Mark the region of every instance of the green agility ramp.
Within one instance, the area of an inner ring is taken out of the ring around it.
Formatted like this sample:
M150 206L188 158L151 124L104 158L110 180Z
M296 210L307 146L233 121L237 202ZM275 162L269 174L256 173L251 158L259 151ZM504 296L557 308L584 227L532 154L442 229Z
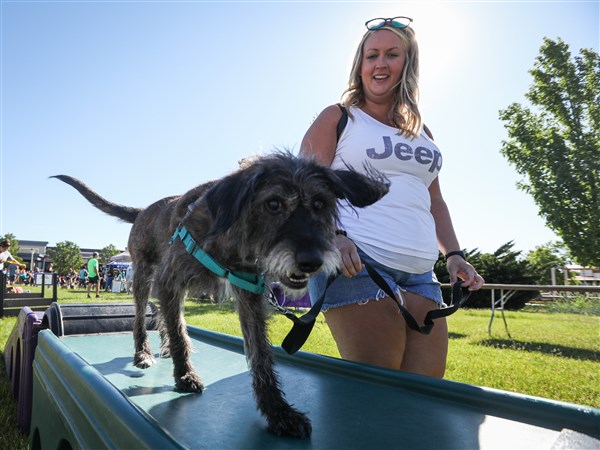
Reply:
M291 356L276 347L277 367L287 399L312 419L313 435L305 440L278 437L268 432L265 422L256 409L241 339L188 326L195 351L191 360L207 387L203 394L178 393L173 390L172 363L170 359L158 359L155 365L144 371L132 365L133 343L132 333L114 333L57 337L47 329L39 333L33 372L33 406L30 439L31 449L102 448L133 449L143 448L270 449L385 449L584 448L600 448L600 410L437 379L382 369L302 352ZM159 349L158 332L150 332L153 349Z

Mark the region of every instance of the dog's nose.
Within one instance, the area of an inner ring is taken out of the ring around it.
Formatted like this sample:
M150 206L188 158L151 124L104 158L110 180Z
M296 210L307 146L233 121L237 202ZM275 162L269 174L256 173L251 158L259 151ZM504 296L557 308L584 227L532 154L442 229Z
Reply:
M297 265L300 270L305 273L313 273L319 270L323 263L323 261L319 252L313 250L307 249L297 253L296 260Z

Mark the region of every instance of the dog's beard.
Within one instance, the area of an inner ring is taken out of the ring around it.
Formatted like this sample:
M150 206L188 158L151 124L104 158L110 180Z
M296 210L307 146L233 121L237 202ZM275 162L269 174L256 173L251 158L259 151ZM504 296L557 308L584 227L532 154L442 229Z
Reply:
M333 246L322 253L322 264L317 271L310 273L303 272L297 265L294 251L283 243L273 248L260 264L262 270L268 277L270 281L278 281L285 292L291 298L298 298L304 295L307 291L308 280L310 276L323 271L328 276L334 273L338 270L340 259L339 251Z

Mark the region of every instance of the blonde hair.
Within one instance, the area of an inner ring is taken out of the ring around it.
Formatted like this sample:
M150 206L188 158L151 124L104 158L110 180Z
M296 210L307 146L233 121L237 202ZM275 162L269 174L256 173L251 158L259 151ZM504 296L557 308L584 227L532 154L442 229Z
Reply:
M402 29L387 25L376 30L368 30L362 38L355 54L347 87L343 93L341 102L345 107L354 106L359 107L365 105L365 100L362 81L360 76L363 56L363 48L366 40L375 32L382 30L389 30L399 37L406 52L406 59L400 81L397 87L389 117L391 123L398 128L400 134L404 134L412 138L417 137L421 131L422 123L418 105L419 90L418 86L419 72L418 47L414 31L410 26Z

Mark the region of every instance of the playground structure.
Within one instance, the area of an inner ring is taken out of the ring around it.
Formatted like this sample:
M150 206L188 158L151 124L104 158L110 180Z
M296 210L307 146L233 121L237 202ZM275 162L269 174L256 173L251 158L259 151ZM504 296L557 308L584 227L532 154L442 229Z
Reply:
M203 394L177 393L173 388L171 359L157 358L157 363L144 371L132 365L133 334L122 329L129 327L133 305L60 305L54 302L43 316L24 307L5 349L5 358L14 354L6 365L13 388L17 393L23 429L29 430L30 448L260 448L294 449L348 448L600 448L600 410L454 382L393 371L303 352L291 355L275 347L277 366L289 401L311 418L313 426L312 438L301 440L278 437L267 431L265 422L256 409L242 339L188 326L195 351L191 357L207 387ZM159 332L150 331L152 347L158 352ZM146 318L151 329L156 311L150 307ZM32 407L28 407L23 392L28 384ZM423 423L433 424L428 433L423 433Z
M48 329L57 336L71 335L80 333L89 334L121 332L131 330L136 308L133 304L74 304L61 306L57 303L52 303L45 312L34 311L28 307L24 307L19 314L15 325L7 341L4 352L4 359L7 376L11 384L13 397L17 400L17 424L22 433L28 433L31 419L32 401L32 376L34 356L37 346L39 332ZM147 327L150 331L156 328L155 318L157 311L153 303L149 302L146 315Z
M6 372L12 388L12 395L17 401L17 425L24 434L29 431L32 403L32 369L38 334L42 327L43 312L34 312L28 307L24 307L18 316L17 321L8 339L4 352L4 360Z
M44 311L53 302L57 302L57 295L58 275L55 273L46 273L36 274L40 280L41 288L41 293L26 292L20 293L11 293L7 292L7 276L0 270L0 317L4 317L17 316L25 306L34 311ZM50 286L52 290L52 297L46 297L45 291Z

